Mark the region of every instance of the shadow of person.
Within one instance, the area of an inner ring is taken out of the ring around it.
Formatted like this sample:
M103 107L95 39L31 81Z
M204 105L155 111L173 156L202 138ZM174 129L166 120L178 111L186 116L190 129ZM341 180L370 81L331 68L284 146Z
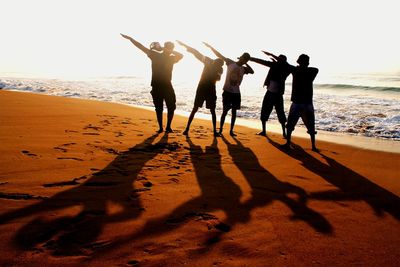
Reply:
M367 178L359 174L333 159L325 155L321 152L318 153L326 160L327 164L324 163L307 153L299 146L292 143L293 149L286 149L268 137L269 143L288 155L300 161L305 168L316 174L338 188L337 190L331 190L311 193L310 198L322 200L333 201L341 200L356 201L361 200L366 202L374 210L376 215L380 217L384 215L384 211L388 213L398 220L400 220L400 198L389 191L372 182Z
M12 220L35 216L32 220L20 229L19 229L13 240L20 249L35 249L39 244L41 249L49 249L53 255L86 255L107 244L108 241L96 241L106 224L137 218L143 210L139 195L143 188L135 189L133 185L144 165L167 147L168 140L166 133L156 144L152 144L159 134L150 137L126 151L121 153L107 166L102 170L94 174L82 184L71 189L60 192L51 197L40 202L23 208L0 215L0 223L4 224ZM108 203L119 206L118 211L108 214ZM62 209L66 215L54 218L56 213Z
M223 141L227 144L229 153L231 156L233 161L240 170L250 186L252 191L251 199L242 204L245 209L250 210L270 204L276 200L280 201L289 207L293 213L292 219L304 221L316 230L316 231L327 234L331 233L333 229L329 221L320 214L307 206L307 201L308 197L306 192L302 188L287 182L282 182L280 181L260 164L256 155L250 148L244 146L237 138L233 137L235 144L230 143L226 138L222 137ZM288 195L293 194L297 195L296 200Z
M210 231L207 235L205 243L196 251L199 253L206 252L208 247L218 242L223 234L230 231L233 225L239 222L245 222L249 220L249 215L248 211L240 208L240 198L242 194L240 187L231 180L223 171L221 167L221 156L217 144L217 138L214 137L212 144L206 147L204 152L201 146L193 143L189 137L185 137L189 146L191 159L199 187L201 191L199 195L178 206L171 212L164 216L149 220L142 228L139 232L133 234L120 239L114 243L114 247L119 247L131 241L154 236L158 236L181 227L186 223L192 220L206 222ZM226 216L226 220L221 220L216 216L208 212L223 210ZM109 248L107 252L111 252Z

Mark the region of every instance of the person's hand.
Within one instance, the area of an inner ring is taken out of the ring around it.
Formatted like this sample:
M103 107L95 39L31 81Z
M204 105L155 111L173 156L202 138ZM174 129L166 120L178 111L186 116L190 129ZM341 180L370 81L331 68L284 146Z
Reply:
M206 42L203 42L204 45L210 48L212 48L212 46Z
M179 40L176 40L177 43L185 47L187 47L187 45Z
M129 36L121 33L120 35L124 38L129 40L133 39Z
M262 50L263 53L269 56L273 55L272 54L266 51Z

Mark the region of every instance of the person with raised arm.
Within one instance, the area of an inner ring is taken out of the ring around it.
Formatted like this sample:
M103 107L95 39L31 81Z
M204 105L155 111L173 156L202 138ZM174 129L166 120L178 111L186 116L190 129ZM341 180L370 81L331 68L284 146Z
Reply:
M275 108L278 118L280 125L281 123L283 137L286 138L286 133L285 129L286 117L284 110L284 103L283 96L285 89L285 83L286 79L295 67L287 63L287 59L285 55L281 55L277 56L271 53L266 51L261 51L272 58L272 61L269 61L252 57L249 60L268 67L270 68L266 78L264 84L267 88L262 104L261 113L260 119L262 123L262 130L258 135L266 136L266 123L268 120L273 109Z
M134 45L145 53L151 59L152 65L152 77L151 84L152 88L151 93L157 117L157 121L159 126L159 133L163 132L163 105L165 101L168 110L167 117L167 124L165 130L168 133L173 132L171 125L176 107L176 96L171 81L172 77L173 65L182 59L183 55L174 50L174 44L171 42L165 42L163 48L156 42L152 43L152 49L149 49L128 35L121 34L122 37L130 41Z
M239 57L237 61L233 61L233 60L225 57L218 51L209 44L204 42L205 45L212 50L215 55L221 59L224 60L227 66L227 70L226 79L223 88L223 112L221 116L220 125L220 129L219 133L222 135L225 118L230 109L232 109L232 113L230 133L231 136L235 136L237 135L233 132L236 119L237 111L241 106L241 100L240 85L242 81L244 74L252 74L254 73L253 69L246 63L249 61L250 57L249 53L244 53Z
M289 148L291 147L291 135L300 117L305 125L310 136L312 146L312 150L318 152L315 143L315 118L313 102L313 82L318 73L318 69L313 67L309 67L309 55L301 54L297 61L298 65L293 70L292 74L293 78L291 99L292 103L290 109L286 126L287 130L287 141L284 147Z
M184 135L188 135L189 133L190 126L196 113L200 107L202 107L204 102L206 102L206 108L210 110L212 117L213 130L214 136L220 136L216 129L216 111L215 113L217 96L216 95L216 82L220 80L223 70L222 65L223 67L224 62L221 58L213 59L203 55L197 50L180 41L176 42L184 47L185 47L188 52L192 54L200 61L204 64L204 66L198 86L196 92L193 108L189 117L188 122L186 128L183 133Z

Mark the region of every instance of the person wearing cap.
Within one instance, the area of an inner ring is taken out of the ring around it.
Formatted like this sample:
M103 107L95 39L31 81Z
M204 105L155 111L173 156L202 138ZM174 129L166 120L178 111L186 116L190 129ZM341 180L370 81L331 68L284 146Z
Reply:
M221 116L220 125L220 129L219 133L222 134L225 118L230 109L232 109L231 125L230 132L230 136L236 136L233 130L235 123L237 110L241 108L241 100L240 85L242 81L244 74L252 74L254 73L253 69L246 63L249 61L250 57L249 53L244 53L240 56L236 62L231 59L225 57L208 43L204 43L207 47L211 49L216 56L221 59L224 60L227 66L227 70L226 79L223 88L223 112Z
M171 82L172 76L173 66L183 58L183 55L176 51L174 51L174 44L171 42L165 42L162 49L158 42L153 42L150 50L128 35L121 34L122 37L129 40L134 45L145 53L151 59L152 65L152 77L151 84L152 88L151 92L159 126L159 133L163 132L163 104L165 100L168 112L167 115L167 124L165 130L168 133L173 132L171 125L176 107L176 96Z
M201 106L202 107L204 102L206 102L206 108L210 110L212 116L212 120L214 136L220 136L216 129L216 111L215 113L217 96L216 95L216 82L219 81L223 72L223 66L224 62L221 58L214 59L214 60L201 54L199 51L191 47L180 41L176 41L183 46L199 60L204 64L204 66L199 83L197 89L193 108L188 120L187 126L183 133L184 135L188 135L190 126L193 120L195 114Z
M284 147L290 148L291 142L291 135L300 117L305 125L310 136L313 151L318 151L315 144L315 118L313 102L313 82L319 70L313 67L309 67L309 55L301 54L297 61L298 65L293 69L292 74L293 78L291 99L292 103L290 109L286 126L287 130L287 141Z
M285 129L286 117L284 110L284 103L283 96L285 89L285 83L286 79L289 75L294 67L287 63L287 59L285 55L274 56L276 55L265 51L261 51L272 58L272 61L269 61L252 57L249 60L268 67L270 68L266 78L264 84L267 88L262 104L261 114L260 119L262 123L262 130L258 135L266 136L266 124L274 107L275 107L279 122L281 124L283 137L286 138L286 133Z

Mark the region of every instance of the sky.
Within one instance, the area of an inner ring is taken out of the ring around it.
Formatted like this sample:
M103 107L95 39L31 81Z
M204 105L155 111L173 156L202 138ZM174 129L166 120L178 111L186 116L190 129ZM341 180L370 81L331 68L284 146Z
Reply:
M400 24L397 1L382 0L378 1L339 0L333 1L303 0L286 1L252 0L254 1L218 0L186 1L182 0L125 1L58 0L0 0L1 5L0 26L1 41L0 58L0 75L16 73L40 77L50 77L131 76L150 76L150 63L145 54L121 37L118 33L126 33L147 47L151 41L181 40L194 47L207 56L214 56L201 42L206 41L211 44L225 56L234 59L246 51L255 57L266 58L260 50L266 50L276 54L286 54L289 62L294 64L299 54L306 53L311 57L311 65L319 68L321 76L328 76L350 73L392 73L400 75L400 59L398 31ZM186 55L184 59L174 68L174 75L181 78L198 79L201 69L201 64L177 44L176 49ZM261 66L253 66L256 72L265 77L266 69Z

